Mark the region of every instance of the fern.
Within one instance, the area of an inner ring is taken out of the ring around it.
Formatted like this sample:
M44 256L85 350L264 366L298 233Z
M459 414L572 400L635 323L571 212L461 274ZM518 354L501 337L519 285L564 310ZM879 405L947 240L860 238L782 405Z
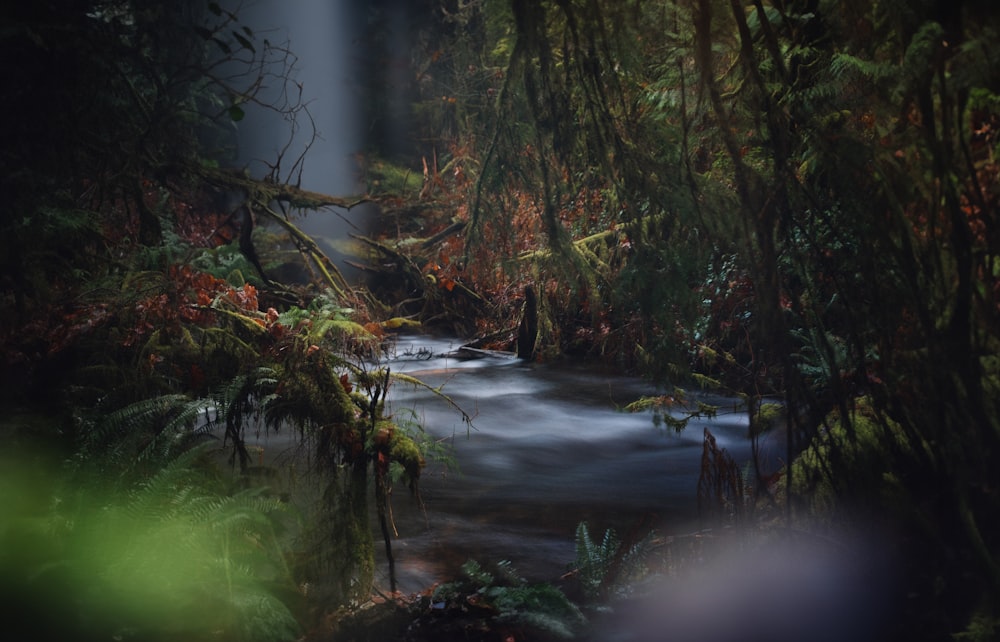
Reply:
M309 333L309 340L313 343L317 343L326 338L328 334L333 333L338 337L357 338L368 338L372 336L362 325L338 315L320 319L314 322L313 326Z
M156 272L168 265L184 263L191 252L192 248L191 244L185 240L176 232L175 223L170 217L158 217L162 231L162 242L155 245L144 245L140 246L134 258L136 265L143 269L148 269Z
M238 639L250 642L268 642L299 639L299 625L285 604L268 591L261 590L253 591L245 589L232 595L232 603L241 616L238 621L239 634Z
M206 402L200 399L192 400L183 395L173 394L160 396L136 402L81 425L83 440L81 447L81 456L84 460L96 457L111 469L119 470L119 476L127 477L142 468L155 468L170 460L175 453L182 452L199 441L202 432L194 429L200 415L206 409Z
M485 596L499 612L497 622L511 622L521 626L529 626L553 636L565 639L572 639L576 630L584 623L584 619L578 608L570 602L560 590L550 584L526 585L522 579L519 584L509 587L500 586L491 588L484 592Z
M807 122L811 122L817 133L839 125L851 114L851 105L844 101L857 94L857 87L893 88L897 83L900 73L898 66L892 62L868 59L845 52L835 52L827 58L822 51L809 47L796 46L795 56L810 60L816 65L825 63L825 67L813 78L797 84L782 100L788 102L792 110Z
M211 467L212 443L192 444L202 429L194 427L208 406L206 401L170 396L146 400L111 413L88 434L88 451L79 458L73 481L55 506L63 513L67 537L73 544L65 553L83 583L77 589L82 607L96 619L111 623L111 634L147 638L169 634L199 639L220 633L240 639L294 640L298 629L294 616L270 587L295 586L283 561L279 537L288 513L285 504L257 489L227 495ZM271 374L262 370L235 381L229 395L251 390ZM92 482L111 471L118 471L111 488Z
M930 21L923 24L911 40L906 49L902 65L902 76L895 92L895 99L905 96L911 92L915 86L925 78L932 67L931 60L938 50L944 37L944 28L937 22Z
M465 579L440 585L433 594L432 601L437 604L450 605L462 611L469 607L469 595L474 596L475 604L488 606L497 613L493 618L498 622L531 628L545 635L563 639L572 639L586 622L582 612L557 588L548 583L529 584L515 571L507 560L497 563L495 572L488 571L476 560L468 560L461 568Z
M201 475L195 468L195 463L207 453L208 445L204 444L199 447L189 449L168 462L150 477L140 482L129 494L129 500L126 507L130 513L144 518L157 519L168 519L189 511L192 505L196 503L195 490L201 480Z
M238 287L248 283L261 287L263 283L258 275L256 269L239 249L237 244L232 243L213 249L206 249L192 258L188 264L200 271L225 280L232 285Z
M624 544L613 529L608 528L599 544L593 540L586 522L582 522L577 525L576 538L576 570L585 596L590 599L595 599L612 591L625 591L627 580L641 572L643 559L646 555L653 536L652 532L626 549L623 549Z
M144 462L151 459L157 462L168 460L173 452L183 451L195 443L201 433L194 429L201 415L205 410L207 402L203 399L178 399L176 403L167 408L166 422L149 443L138 455L138 462Z
M211 404L216 413L215 418L206 421L205 430L224 430L225 438L233 448L231 464L239 457L241 466L246 466L250 460L244 444L244 430L247 419L265 417L269 426L279 424L280 420L269 415L270 406L276 398L275 392L278 384L278 372L273 368L262 366L232 378L229 382L215 391L211 397Z
M898 73L896 67L892 64L863 59L843 52L838 52L833 55L830 61L829 70L834 79L842 81L853 79L859 79L865 82L879 85L890 80ZM841 88L834 84L827 85L832 91Z
M247 489L236 494L214 498L203 505L191 507L198 509L190 513L198 522L208 524L214 530L244 534L250 534L264 531L271 532L275 526L274 517L288 510L288 506L277 498L266 494L263 489Z
M211 397L217 412L215 424L261 412L266 407L268 400L273 398L274 391L278 384L278 372L272 367L258 367L249 372L235 376L226 384L218 389Z
M576 565L584 594L589 598L596 598L604 585L605 578L619 546L619 542L613 530L609 529L605 532L603 540L598 544L592 538L586 522L579 522L576 533Z
M491 586L494 582L494 578L493 574L485 570L477 560L470 560L461 566L461 570L468 580L474 584L484 587Z

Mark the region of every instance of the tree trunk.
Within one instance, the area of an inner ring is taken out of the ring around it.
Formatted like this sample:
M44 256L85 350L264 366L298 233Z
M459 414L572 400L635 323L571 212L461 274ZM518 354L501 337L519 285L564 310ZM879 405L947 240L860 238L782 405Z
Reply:
M530 360L534 358L536 350L536 343L538 330L537 307L537 300L532 286L525 286L525 300L522 317L518 330L516 354L518 359Z

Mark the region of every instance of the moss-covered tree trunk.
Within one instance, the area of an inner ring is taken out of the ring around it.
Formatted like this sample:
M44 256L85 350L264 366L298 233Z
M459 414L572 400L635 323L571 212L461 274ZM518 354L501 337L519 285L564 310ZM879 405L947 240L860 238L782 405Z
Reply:
M358 462L340 471L335 471L326 492L325 502L328 513L329 540L325 543L327 560L324 577L329 579L331 596L334 604L345 604L353 600L366 599L370 594L374 580L374 540L368 512L368 470L365 462Z
M300 571L300 580L314 586L316 592L309 597L327 604L341 605L369 595L374 579L374 542L368 508L369 472L370 457L365 452L367 417L357 417L358 407L334 368L324 358L307 358L307 362L287 372L281 383L282 396L291 402L282 410L303 423L311 437L314 454L313 466L323 485L303 536L302 547L309 555Z

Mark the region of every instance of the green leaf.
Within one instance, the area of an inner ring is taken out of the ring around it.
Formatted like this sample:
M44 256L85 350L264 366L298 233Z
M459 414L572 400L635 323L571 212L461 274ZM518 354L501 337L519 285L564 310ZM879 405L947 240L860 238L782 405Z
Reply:
M245 111L238 105L233 104L228 110L230 118L234 122L238 122L242 120L245 116Z

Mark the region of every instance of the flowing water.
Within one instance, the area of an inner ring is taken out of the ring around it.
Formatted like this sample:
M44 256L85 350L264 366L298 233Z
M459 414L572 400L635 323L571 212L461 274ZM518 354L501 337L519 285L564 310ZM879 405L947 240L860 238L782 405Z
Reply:
M721 407L717 418L693 421L680 433L654 425L650 412L631 414L619 409L640 396L658 392L643 381L609 372L592 363L537 364L459 350L462 341L401 336L390 364L392 371L414 375L444 394L474 419L470 428L456 409L427 389L396 383L387 407L399 424L415 421L438 443L449 447L457 470L431 459L420 482L419 502L400 487L393 497L394 551L399 590L410 594L455 577L462 563L472 558L486 565L506 559L527 579L552 582L573 563L576 525L585 520L596 539L610 526L622 533L640 524L665 535L688 533L699 528L696 496L705 427L739 464L751 460L746 414L734 408L734 399L704 396L700 400ZM727 571L675 593L665 586L659 599L623 616L599 639L638 642L657 640L822 640L863 639L856 624L849 635L843 625L874 607L878 584L850 575L839 552L831 558L810 549L804 555L781 547L779 555L754 558L752 567L739 560ZM364 5L342 0L267 1L242 8L241 17L262 38L289 45L301 56L296 81L301 81L315 126L292 132L280 114L247 105L246 118L240 124L240 164L257 176L271 166L279 150L287 146L283 176L311 140L313 144L300 179L303 188L339 195L361 192L353 156L364 147L359 99L349 73L351 56L372 55L363 45ZM365 231L367 214L361 207L351 211L319 212L299 222L339 264L336 246L349 229ZM296 437L289 431L261 431L247 442L260 453L260 464L277 463L290 453L288 480L298 479ZM763 443L762 465L777 469L784 447L776 441ZM401 17L394 25L397 58L408 30ZM388 568L380 548L379 587L388 588ZM396 83L393 74L406 66L390 66L386 81Z
M599 541L608 526L623 534L636 527L663 535L684 535L698 530L697 489L705 427L739 464L752 460L745 412L735 409L733 398L700 396L699 400L720 407L716 418L692 421L681 433L654 426L651 413L626 413L619 408L641 396L658 392L644 381L606 371L594 363L533 364L493 354L469 359L457 341L402 336L389 366L436 387L473 416L473 428L467 429L459 413L428 390L397 383L391 394L391 412L417 419L431 435L451 446L460 471L445 473L439 463L430 462L420 484L422 508L400 488L393 502L398 537L393 542L400 591L412 593L457 576L462 563L473 558L486 567L507 559L521 576L533 581L553 582L570 569L575 557L576 524L587 520L592 537ZM626 642L698 642L879 640L885 619L886 556L856 539L852 544L792 531L754 543L747 539L732 550L720 549L696 562L699 574L669 579L644 588L645 597L593 620L592 640ZM761 464L767 472L777 469L785 452L779 433L761 442ZM378 584L388 589L387 565L383 563Z
M440 462L430 461L420 483L420 503L411 499L404 488L397 489L392 503L398 538L393 543L401 591L416 591L454 575L460 565L470 558L488 564L507 559L525 577L548 581L557 577L573 562L575 529L580 521L587 521L596 539L610 526L622 533L642 522L664 534L687 532L698 527L696 495L705 426L740 464L751 460L745 413L734 409L734 399L705 397L701 400L720 406L717 418L693 421L681 432L655 426L650 412L628 413L620 408L642 395L657 392L646 381L608 372L593 363L535 364L499 355L473 354L459 349L461 341L401 336L389 365L393 371L409 374L436 388L472 417L471 429L449 403L426 389L403 383L393 384L388 411L401 421L416 420L436 441L449 446L458 470L449 470ZM776 444L764 444L764 458L773 462L781 455Z
M391 367L434 386L473 417L472 428L466 426L459 411L428 390L397 383L390 393L390 409L399 423L414 419L435 439L448 446L458 469L448 469L431 459L420 483L420 502L410 498L405 488L396 489L392 514L399 537L393 541L400 590L412 593L456 574L459 566L471 557L485 563L508 560L526 577L547 581L561 574L574 559L574 535L578 522L587 521L598 538L608 526L624 532L642 520L663 532L683 532L697 527L696 491L705 425L739 462L750 460L745 413L724 411L709 423L694 421L681 433L655 427L650 413L627 414L618 408L655 389L640 380L605 372L594 364L534 364L503 357L458 351L460 340L400 337ZM278 112L248 105L240 129L240 162L256 177L270 168L280 150L288 145L284 162L291 164L308 146L301 187L340 196L360 191L353 156L364 147L358 92L351 75L351 57L366 54L357 35L365 31L365 13L349 0L267 0L241 8L240 17L260 38L287 45L299 56L295 80L303 85L315 131L304 122L296 133ZM366 213L360 208L347 212L316 212L297 222L341 265L334 246L352 230L364 230ZM252 437L247 445L267 453L266 460L294 449L296 439L287 431ZM409 37L402 17L391 29L400 38ZM705 399L731 408L732 399ZM395 46L390 53L397 58L406 47ZM379 584L388 586L385 567Z
M400 483L392 500L396 536L392 541L399 591L409 595L457 577L461 565L472 558L488 568L505 559L528 581L555 582L575 560L575 530L585 520L595 541L610 527L622 534L636 527L663 535L686 535L700 528L696 497L705 427L739 464L751 460L745 413L735 410L733 398L702 396L698 400L719 406L718 417L692 421L682 433L654 426L651 414L622 412L624 404L657 391L641 380L606 371L595 363L536 364L496 354L475 354L461 349L461 341L404 335L386 365L438 389L440 394L398 380L391 389L386 409L401 426L418 422L439 445L449 446L457 471L432 458L420 479L419 503ZM623 642L699 642L880 640L887 616L886 586L891 586L892 566L880 542L840 541L793 530L758 544L743 539L733 551L717 550L695 562L698 570L645 587L641 598L592 619L592 640ZM247 446L260 453L261 463L284 464L291 480L301 455L293 430L250 434ZM784 451L777 435L762 443L762 464L773 471ZM376 585L385 592L390 588L388 566L378 535ZM470 428L452 402L473 416Z

